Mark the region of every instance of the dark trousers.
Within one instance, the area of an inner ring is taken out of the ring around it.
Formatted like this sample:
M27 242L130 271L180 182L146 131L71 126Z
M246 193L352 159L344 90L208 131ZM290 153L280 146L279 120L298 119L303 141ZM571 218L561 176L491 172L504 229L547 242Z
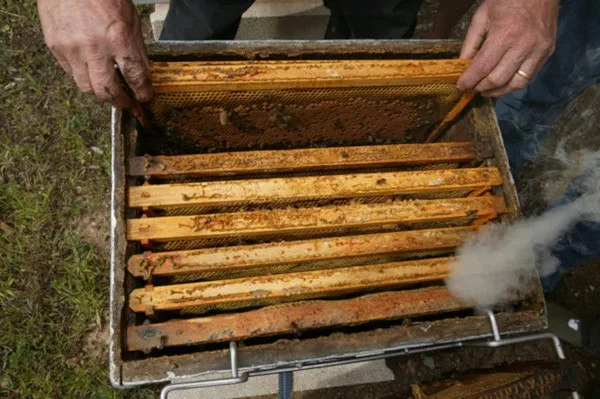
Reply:
M557 36L556 51L541 71L525 89L502 97L497 101L496 112L513 173L515 174L538 153L541 144L552 128L554 123L569 103L590 86L600 82L600 2L596 0L569 0L563 2L560 10ZM544 290L548 292L554 288L563 272L588 260L600 257L600 223L592 220L582 220L566 233L555 247L553 253L561 263L558 271L542 279ZM574 180L563 197L551 205L550 209L569 203L581 196L581 183L588 177L597 175L600 164L594 164L583 175Z
M330 39L392 39L411 38L416 24L416 17L423 0L324 0L324 5L332 11L325 38ZM159 40L230 40L234 38L240 22L241 15L253 4L254 0L172 0L168 14Z

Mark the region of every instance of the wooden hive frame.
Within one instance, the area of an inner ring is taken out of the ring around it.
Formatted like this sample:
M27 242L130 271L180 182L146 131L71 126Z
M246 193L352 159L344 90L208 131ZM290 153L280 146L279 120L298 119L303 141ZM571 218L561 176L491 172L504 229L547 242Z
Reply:
M486 221L506 212L506 208L503 197L491 196L479 197L455 198L435 200L392 201L388 203L360 204L353 204L342 206L328 206L313 208L302 208L263 210L229 213L203 214L192 216L176 216L129 219L127 227L127 238L132 241L160 240L213 239L225 239L231 236L233 241L245 238L272 236L287 237L297 237L303 235L315 235L338 230L344 231L390 225L413 225L418 223L445 222L464 219L482 219Z
M356 292L368 292L374 289L390 288L422 282L439 281L448 275L450 259L442 258L369 265L302 272L202 282L159 286L148 288L134 289L129 296L130 309L137 312L147 312L148 308L155 310L176 310L193 308L195 313L201 313L215 309L234 309L267 304L282 303L313 298L322 298Z
M261 337L279 334L287 334L324 327L352 326L375 320L380 320L416 317L434 313L454 312L465 309L468 305L461 302L451 295L445 287L429 287L421 289L372 294L339 301L305 301L265 307L251 311L182 320L173 320L149 325L132 327L127 330L127 344L129 350L148 351L164 346L178 346L245 339L251 337ZM263 327L256 329L257 324Z
M193 347L185 355L134 359L123 357L111 348L111 363L118 366L118 385L226 368L227 358L209 345L217 342L293 334L308 330L366 325L372 321L390 321L387 328L319 338L252 345L240 350L241 367L252 367L339 354L353 348L362 351L379 350L403 343L426 344L489 334L485 319L474 316L452 319L444 317L470 307L456 300L439 283L448 271L449 254L483 222L505 215L515 217L515 202L504 156L498 152L497 129L480 123L490 118L489 105L470 108L466 118L461 114L473 97L467 92L430 133L429 142L443 136L456 118L478 130L475 137L486 136L493 140L491 150L473 136L461 137L450 131L451 141L426 145L402 144L296 149L292 158L277 150L252 152L147 156L135 151L138 138L131 134L131 117L124 114L118 126L126 136L125 146L117 147L117 153L129 147L127 173L132 179L149 178L150 184L142 187L130 180L125 191L115 191L116 202L145 214L139 219L131 210L126 219L116 215L120 246L128 239L150 245L184 240L217 239L233 235L251 241L179 251L118 250L116 259L121 259L116 281L128 281L127 303L112 300L124 313L129 326L122 331L124 339L117 347L124 351L156 351L184 345L208 345L207 350L196 354ZM244 71L242 64L203 63L204 67L221 69L200 83L189 74L170 86L168 76L157 85L159 94L222 89L213 83L226 77L232 90L280 89L289 83L274 74L274 63L259 63ZM466 64L458 62L391 62L362 63L380 70L381 76L363 84L402 84L382 77L389 71L418 71L404 76L407 85L434 82L452 85ZM344 79L335 74L316 76L325 64L316 60L303 63L308 77L299 86L351 87L364 80L360 73L343 70ZM513 332L539 328L544 324L534 300L517 314L503 313L498 315L499 328ZM249 281L263 293L274 277L286 291L272 290L257 302L252 289L225 300L216 290L214 298L192 296L194 289L228 290L233 282ZM179 309L199 307L203 312L214 306L227 308L241 306L234 314L209 314L181 320L161 317ZM398 325L393 320L433 314L441 315L424 330L417 325ZM126 309L131 306L138 315L153 307L160 318L144 326ZM335 236L338 227L348 226L336 219L347 214L357 230L345 230L344 236ZM355 277L362 276L378 292L356 291ZM154 73L171 73L175 64L163 64L159 54ZM262 242L263 238L284 233L294 240L279 242ZM243 185L242 196L223 188L236 180ZM338 189L349 181L363 187L365 191ZM175 285L170 279L182 278L195 274L197 280ZM177 285L187 297L174 297L166 291ZM337 287L326 276L342 276L344 283ZM439 69L441 64L453 65L453 72L444 75ZM302 206L290 208L299 193L303 196ZM282 267L271 277L263 266ZM262 219L267 212L276 215L269 224ZM443 205L451 211L442 216L435 213ZM416 284L425 280L435 283L423 289ZM318 215L307 225L298 226L310 215ZM279 185L273 190L264 190L265 182ZM213 224L210 229L194 228L194 224ZM259 319L265 327L259 331L252 324ZM376 48L393 52L386 42ZM280 303L282 297L293 302L268 306L263 304ZM416 70L430 64L432 73ZM300 288L315 288L302 297ZM133 288L143 281L151 284L144 288ZM450 227L427 224L447 221ZM414 210L397 205L419 204ZM259 84L251 83L253 75L261 78ZM125 174L124 164L113 167ZM326 268L315 271L310 265L320 265ZM192 54L182 50L182 60ZM386 291L406 285L406 290ZM350 298L334 293L354 293ZM323 189L324 197L312 193ZM246 309L248 303L262 307ZM125 263L131 274L124 275ZM336 68L347 63L334 63ZM422 198L426 190L431 196Z
M181 274L187 279L216 278L220 280L153 286L132 290L128 300L131 311L153 315L158 311L204 312L217 309L234 309L396 287L423 282L440 281L448 274L448 258L440 258L388 262L380 256L373 265L365 260L385 252L433 255L407 239L402 250L384 243L408 234L391 232L399 227L419 229L437 223L459 223L477 226L508 212L503 197L481 195L502 184L501 172L495 167L456 167L462 165L474 166L483 160L473 141L467 143L346 147L210 154L135 158L130 160L130 176L161 177L163 182L128 187L128 207L145 211L143 217L127 220L127 239L147 246L159 242L184 241L195 247L233 245L240 240L278 241L312 237L313 241L327 234L336 235L330 240L372 240L363 250L353 242L344 255L367 263L343 267L343 263L316 266L308 260L305 270L268 275L280 272L280 268L270 268L271 261L254 266L259 275L234 278L223 269L192 274L190 268ZM156 93L221 92L241 90L280 90L339 87L420 85L455 82L468 63L460 60L406 61L402 60L358 61L220 62L154 64L151 69ZM444 125L456 117L472 97L466 92L431 134L437 135ZM181 175L194 178L215 176L218 180L178 183L171 181ZM430 167L430 170L374 171L380 168L397 168L405 165ZM426 231L427 251L449 250L435 245L430 233ZM155 268L146 268L142 276L148 280L155 275ZM322 247L323 254L331 259L334 248ZM309 173L302 176L280 177L291 172ZM235 259L231 266L238 271L243 261ZM266 176L246 179L240 177L253 173ZM348 174L347 166L365 171ZM276 247L283 252L287 244L279 243ZM167 212L167 216L155 217L157 211ZM413 202L393 198L419 198Z
M464 163L476 161L480 157L485 157L484 148L470 141L461 142L418 144L378 145L357 147L294 149L283 151L252 151L168 156L162 155L133 157L129 159L128 172L130 176L139 177L162 178L240 175L266 173L301 172L320 171L341 168L348 170L368 168L423 165L441 163ZM493 155L488 152L487 157Z
M162 252L146 252L132 255L128 262L128 270L134 277L147 279L151 277L180 276L190 274L212 276L217 275L234 277L248 269L257 274L260 267L273 267L283 265L302 265L327 261L344 260L374 256L419 252L448 252L462 243L469 233L473 232L473 227L437 229L338 237L267 243L251 245L241 245L191 250Z
M421 194L450 192L454 190L465 190L469 192L499 186L502 182L497 168L475 168L471 169L457 169L404 172L391 172L298 177L292 178L277 178L252 180L203 182L199 183L148 185L129 187L129 207L134 208L151 207L157 209L195 207L202 206L229 206L243 204L274 203L286 203L302 201L381 196Z
M182 92L190 91L253 90L343 87L417 85L437 83L455 83L470 62L469 60L444 60L355 60L351 61L311 60L277 61L209 62L180 62L152 63L151 70L153 85L157 93Z

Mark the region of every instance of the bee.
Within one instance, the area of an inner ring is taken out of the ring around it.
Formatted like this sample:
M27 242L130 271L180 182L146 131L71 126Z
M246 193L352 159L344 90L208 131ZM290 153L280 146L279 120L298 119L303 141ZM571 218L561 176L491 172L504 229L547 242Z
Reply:
M229 120L230 112L225 109L222 109L219 113L219 119L222 126L226 126L228 124Z

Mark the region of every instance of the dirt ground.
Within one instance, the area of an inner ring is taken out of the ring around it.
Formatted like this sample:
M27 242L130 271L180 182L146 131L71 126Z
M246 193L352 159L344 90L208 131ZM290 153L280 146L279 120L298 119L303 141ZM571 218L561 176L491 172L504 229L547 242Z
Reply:
M109 109L80 94L69 79L62 73L45 48L38 24L34 2L3 0L0 4L0 265L0 398L156 398L156 389L117 391L109 386L106 354L107 342L108 220L109 150ZM547 342L493 350L472 348L390 359L389 364L397 379L391 382L298 393L293 398L386 398L407 397L411 384L432 381L469 368L500 366L514 361L555 358L552 348ZM564 276L550 298L581 316L600 315L600 262L591 262ZM573 103L561 118L547 143L547 151L551 153L559 140L578 127L578 138L568 146L571 152L583 145L598 150L600 111L592 107L600 95L600 88L593 87ZM573 381L583 393L593 380L600 381L600 359L589 356L566 344L567 357L574 374ZM533 164L518 179L524 210L531 214L539 211L547 200L536 194L545 182L537 178ZM416 37L422 37L430 23L437 1L425 0ZM470 17L465 16L453 31L453 37L463 37ZM547 166L548 162L541 157L537 164Z

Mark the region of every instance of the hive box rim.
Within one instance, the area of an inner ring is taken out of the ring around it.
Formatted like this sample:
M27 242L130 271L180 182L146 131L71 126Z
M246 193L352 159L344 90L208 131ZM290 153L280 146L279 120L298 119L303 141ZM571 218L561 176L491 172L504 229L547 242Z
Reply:
M208 357L199 352L176 356L187 366L179 373L170 368L170 357L135 360L136 365L141 365L143 373L123 375L124 360L121 353L122 341L122 314L125 303L123 286L126 272L124 212L125 196L125 128L132 125L132 117L129 113L112 109L111 144L110 279L109 374L112 385L121 388L182 379L227 371L228 351L212 351ZM380 58L415 59L452 58L458 56L461 43L457 41L433 40L409 40L285 41L230 41L156 42L149 46L150 57L154 60L188 61L208 59L229 60L260 59L333 59ZM392 345L367 349L365 345L359 347L351 337L357 334L347 334L347 348L336 355L336 349L330 348L329 352L321 356L307 355L284 361L273 361L241 368L247 371L272 367L290 366L307 361L316 362L325 362L342 357L366 356L396 349L403 345ZM494 130L497 165L510 182L510 192L504 194L510 197L511 218L518 218L519 210L518 201L499 129L491 101L479 99L482 113L491 123L490 129ZM530 325L504 332L513 333L528 332L545 328L547 324L543 299L538 283L534 290L539 308L529 313L534 314ZM478 339L491 337L491 330L487 333L486 317L472 317L470 323L479 329L477 333L455 339L440 339L430 344ZM369 331L374 341L381 336L389 343L389 335L401 326L388 329ZM305 340L303 345L309 345L313 340L317 346L328 340L343 341L338 333L333 335ZM278 346L296 345L293 340L283 340L271 345L276 353ZM194 364L199 363L198 358L209 358L214 362L209 366L204 360L194 370ZM239 353L243 361L244 353L243 348Z

